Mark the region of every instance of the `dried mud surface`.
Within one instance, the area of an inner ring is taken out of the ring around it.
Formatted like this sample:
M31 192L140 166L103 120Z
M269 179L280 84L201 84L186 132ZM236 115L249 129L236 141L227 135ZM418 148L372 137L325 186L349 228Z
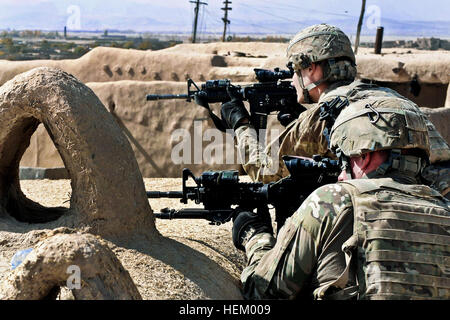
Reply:
M121 127L126 129L136 143L131 143L141 172L144 177L178 177L183 167L188 167L197 174L213 167L217 169L238 169L239 165L226 165L218 159L212 167L204 162L193 165L194 159L182 165L175 164L171 159L171 152L180 141L172 134L178 129L183 129L193 135L195 123L202 125L203 132L214 127L205 109L184 100L170 100L146 101L145 94L175 94L186 93L186 79L191 78L199 84L210 79L230 79L235 84L243 84L256 81L253 68L272 69L277 66L285 70L286 60L286 43L265 43L261 42L241 43L182 44L162 50L152 51L98 47L78 59L68 60L0 61L0 85L20 73L41 66L56 67L73 75L92 89L109 112L113 112ZM423 93L434 85L443 87L438 95L436 90L429 91L428 95L433 95L432 99L420 98L420 107L433 107L433 121L442 117L448 122L445 107L450 107L450 94L443 91L450 81L450 52L441 50L433 51L397 48L383 49L382 55L375 55L371 48L360 48L356 58L358 67L358 78L399 83L408 83L416 74L421 83L425 83ZM30 147L26 151L21 162L21 166L36 167L63 167L61 158L44 129L41 125L31 139ZM442 126L435 124L445 139L450 142L450 134L446 125ZM276 116L269 116L269 128L282 128L277 125ZM210 141L203 141L203 149L208 145ZM219 110L219 105L213 105L217 114ZM442 105L434 105L433 100L439 101Z
M156 228L163 237L158 240L150 242L144 239L129 241L123 243L107 241L109 246L129 273L143 299L157 300L176 299L239 299L240 295L237 289L239 285L240 274L245 264L245 257L243 253L234 248L231 239L231 222L218 226L209 225L207 221L199 220L165 220L155 219ZM63 206L68 207L71 191L70 180L21 180L21 189L29 199L36 201L45 206ZM33 236L33 232L25 233L21 236L0 230L0 283L5 279L10 267L10 260L16 251L35 245L36 241ZM162 191L181 190L181 179L175 178L146 178L144 181L146 190L158 190ZM178 208L187 207L176 199L150 199L150 205L155 213L165 207ZM223 285L225 274L229 274L230 287ZM168 251L179 249L180 254L179 259L185 261L177 261L177 256ZM210 285L216 276L217 284L222 283L216 287ZM188 207L200 207L191 202ZM242 181L250 181L249 177L243 177Z

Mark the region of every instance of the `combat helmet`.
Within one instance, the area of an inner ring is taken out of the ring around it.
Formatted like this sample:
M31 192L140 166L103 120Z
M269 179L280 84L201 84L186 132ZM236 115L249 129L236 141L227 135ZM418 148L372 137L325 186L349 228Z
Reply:
M331 129L330 138L330 148L341 160L344 165L348 164L348 158L360 156L366 153L381 150L390 150L390 158L377 170L377 174L383 174L390 168L409 172L418 175L429 162L430 148L430 143L425 116L412 101L395 97L377 97L359 100L351 104L342 110Z
M297 33L290 42L287 48L287 57L294 70L299 74L300 84L308 97L307 92L315 87L324 81L333 82L345 80L353 81L356 76L356 69L355 56L349 38L337 27L326 24L318 24L306 28ZM300 70L307 68L313 63L321 62L325 61L329 62L323 65L324 78L306 87L303 84L303 80L301 76Z

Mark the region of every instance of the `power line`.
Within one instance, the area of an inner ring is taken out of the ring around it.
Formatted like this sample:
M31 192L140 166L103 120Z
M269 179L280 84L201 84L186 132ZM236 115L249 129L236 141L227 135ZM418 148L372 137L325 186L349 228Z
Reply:
M206 17L209 26L213 26L213 28L210 28L208 32L214 35L214 37L219 38L220 38L219 32L216 30L220 27L222 27L222 24L217 21L221 18L216 15L211 14L208 9L205 8ZM228 28L228 29L230 33L230 28Z
M211 22L208 24L211 24L218 28L219 26L222 27L222 23L221 23L217 21L222 19L216 14L212 13L207 9L205 9L205 10L207 17L207 19Z
M203 9L199 15L199 25L200 27L198 28L199 32L198 33L198 37L199 41L201 41L203 37L203 40L206 32L206 24L204 16L205 16L205 7L203 7Z
M305 11L318 14L326 14L330 15L346 17L356 18L359 16L354 16L347 13L347 10L344 10L345 13L333 12L314 9L305 9L305 7L298 6L290 4L285 4L283 5L278 5L277 4L276 9L285 10L291 12L292 12L292 9L297 9L301 12L305 12ZM270 10L272 10L276 8L272 6L266 6L264 7ZM261 1L272 4L272 0L259 0Z
M280 16L276 15L272 12L265 11L255 7L245 4L240 4L246 7L251 8L252 10L261 12L266 14L272 17L274 17L282 19L283 21L287 20L288 21L299 23L301 22L298 20L296 20L290 19L284 16Z
M265 25L260 24L248 21L248 20L243 21L245 20L234 19L234 21L236 21L240 24L242 25L255 27L259 29L263 29L268 30L272 32L281 33L285 33L286 31L287 30L282 30L278 28L269 27Z

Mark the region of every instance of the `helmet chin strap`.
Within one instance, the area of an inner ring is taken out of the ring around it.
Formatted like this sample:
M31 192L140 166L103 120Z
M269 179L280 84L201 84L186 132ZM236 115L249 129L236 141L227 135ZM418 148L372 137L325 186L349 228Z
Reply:
M299 74L296 73L299 80L300 87L302 88L304 100L304 103L308 104L312 103L310 94L308 92L315 88L328 79L328 76L327 78L323 78L310 84L307 86L304 85L303 78L301 74L301 72L299 72Z
M309 91L304 85L303 78L301 74L301 72L300 71L298 75L296 72L296 76L298 77L300 86L302 89L303 93L304 103L309 104L313 101L311 101L311 95L310 97Z
M352 179L352 175L350 163L350 158L344 155L340 148L338 148L333 152L335 153L337 157L342 171L345 171L348 179Z
M399 149L392 149L387 160L380 165L379 165L377 169L370 172L366 173L360 178L364 179L368 179L380 177L384 176L388 170L395 170L414 176L420 175L423 169L427 164L425 160L424 160L419 157L408 155L402 155L401 150ZM344 155L345 154L338 148L334 151L339 160L342 170L346 172L348 177L352 177L351 174L350 158Z
M392 149L387 160L376 169L373 173L373 175L383 175L390 169L397 170L415 176L420 175L424 168L428 163L420 157L409 155L402 155L401 149Z

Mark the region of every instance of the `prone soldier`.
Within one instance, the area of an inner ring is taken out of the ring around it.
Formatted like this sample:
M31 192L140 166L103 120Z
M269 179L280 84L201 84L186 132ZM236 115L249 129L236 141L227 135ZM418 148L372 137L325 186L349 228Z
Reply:
M314 191L287 221L275 240L269 218L244 211L235 216L232 233L233 242L237 248L244 249L249 262L241 276L245 299L290 299L307 297L317 299L450 299L450 251L448 229L450 222L450 202L437 191L421 183L421 172L429 160L430 152L430 141L425 117L411 101L389 96L373 100L369 97L351 103L343 110L331 128L329 137L331 149L336 153L344 169L338 183L325 185Z

